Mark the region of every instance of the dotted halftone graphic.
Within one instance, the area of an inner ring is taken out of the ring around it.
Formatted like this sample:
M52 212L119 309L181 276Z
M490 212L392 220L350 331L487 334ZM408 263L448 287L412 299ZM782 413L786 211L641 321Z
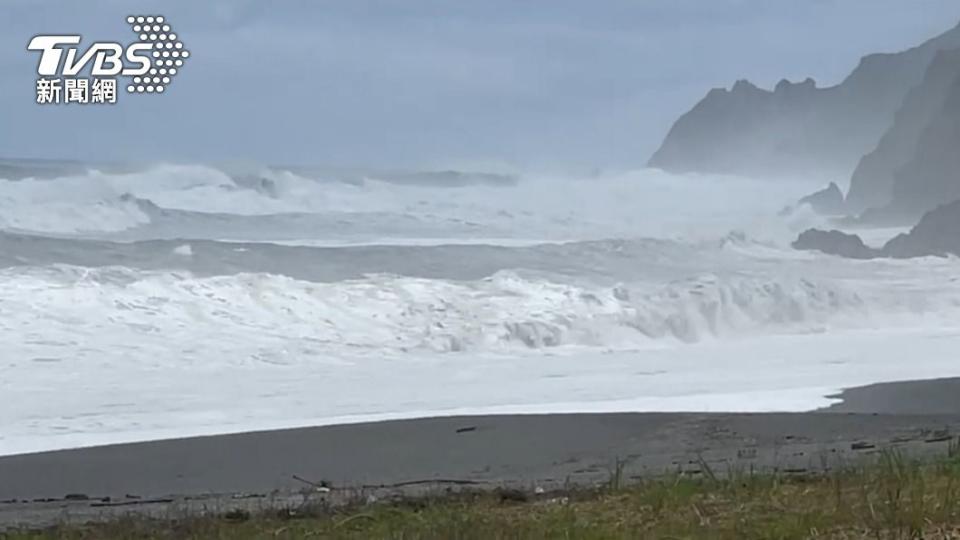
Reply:
M154 49L151 51L152 63L148 72L140 76L135 76L127 87L127 91L131 93L162 93L171 82L190 54L170 25L163 16L137 16L131 15L126 18L127 23L131 25L132 29L142 43L150 43Z

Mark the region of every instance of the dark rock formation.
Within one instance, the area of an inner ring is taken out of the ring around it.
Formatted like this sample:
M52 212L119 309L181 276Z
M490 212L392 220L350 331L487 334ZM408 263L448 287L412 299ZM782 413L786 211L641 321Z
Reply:
M893 54L879 54L866 57L841 85L818 89L811 79L794 85L783 80L773 92L760 89L746 81L739 81L730 91L715 88L697 105L674 124L661 147L650 160L650 166L676 172L730 173L757 176L795 176L817 174L849 174L863 155L877 147L877 143L889 127L908 92L923 80L925 72L939 50L960 48L960 26L909 51Z
M844 210L844 196L839 186L832 181L827 188L800 199L797 205L809 205L815 212L825 215L836 215L843 214Z
M941 256L951 254L960 256L960 200L941 206L925 214L918 224L908 233L899 235L888 242L880 249L874 249L865 245L859 236L838 231L826 231L811 229L801 234L793 244L794 248L804 250L816 250L829 254L860 259L879 257L906 258L925 256Z
M817 229L811 229L802 233L792 245L795 249L804 250L817 250L828 254L859 259L868 259L878 255L877 251L865 245L859 235L847 234L837 230L825 231Z
M960 77L960 50L939 52L930 66L922 83L908 94L900 110L896 113L892 127L884 134L875 150L863 157L853 175L849 192L846 199L848 211L859 214L869 209L882 209L892 202L894 185L899 173L916 155L921 137L932 120L942 112L950 90ZM867 217L874 220L882 220L883 211L879 216Z
M925 214L921 220L909 233L900 235L887 242L882 251L884 255L897 258L903 258L920 256L952 254L960 255L960 200L940 207Z

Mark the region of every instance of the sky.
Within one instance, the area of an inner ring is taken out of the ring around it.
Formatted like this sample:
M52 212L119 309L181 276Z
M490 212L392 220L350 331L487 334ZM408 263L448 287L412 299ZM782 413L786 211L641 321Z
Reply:
M865 54L907 49L960 23L960 0L327 0L172 0L144 1L0 0L0 156L136 162L223 162L362 167L495 169L603 170L642 167L674 121L714 87L727 87L742 77L769 88L782 78L798 80L811 76L824 86L839 83ZM116 106L52 106L35 104L38 54L25 48L35 34L81 34L84 42L136 39L124 20L129 14L164 15L193 55L163 95L120 95Z

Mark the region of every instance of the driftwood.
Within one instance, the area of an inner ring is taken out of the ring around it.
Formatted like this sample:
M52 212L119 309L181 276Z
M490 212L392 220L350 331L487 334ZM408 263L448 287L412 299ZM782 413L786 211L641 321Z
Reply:
M359 486L363 489L371 489L396 488L419 485L441 484L458 485L480 485L487 484L488 482L476 480L454 479L426 479L405 481L391 484L367 485ZM326 481L315 482L301 477L297 475L292 475L293 479L311 486L319 490L330 490L334 488Z

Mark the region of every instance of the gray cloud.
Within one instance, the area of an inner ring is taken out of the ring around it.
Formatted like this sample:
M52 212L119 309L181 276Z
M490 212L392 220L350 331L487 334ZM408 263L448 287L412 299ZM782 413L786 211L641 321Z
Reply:
M731 0L582 1L564 0L458 2L454 0L190 1L123 2L114 0L84 2L8 0L0 9L0 64L7 75L0 81L1 155L117 160L249 160L276 163L425 166L488 161L540 167L624 167L642 165L674 118L714 86L722 86L744 76L766 86L785 76L796 80L810 75L825 83L837 83L865 53L909 47L960 22L960 4L953 0ZM164 96L124 96L116 107L43 107L33 104L36 56L24 49L33 33L79 32L87 39L126 39L122 18L132 11L165 14L195 55Z

